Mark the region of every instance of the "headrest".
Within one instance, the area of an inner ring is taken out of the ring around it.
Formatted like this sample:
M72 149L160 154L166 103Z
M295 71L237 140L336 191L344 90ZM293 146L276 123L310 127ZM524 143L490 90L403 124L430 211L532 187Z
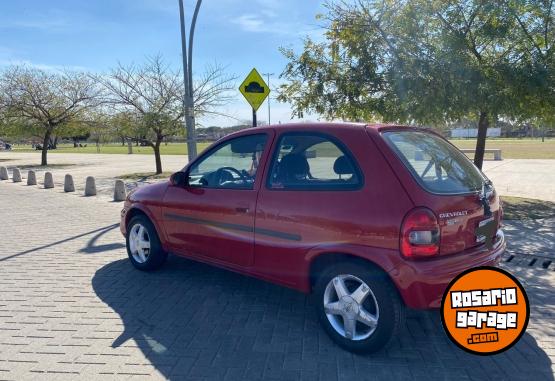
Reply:
M352 174L354 173L354 169L351 162L347 157L343 155L337 158L334 163L333 169L336 174L341 175Z
M289 175L303 175L303 176L308 174L310 169L307 159L303 155L291 153L284 156L280 161L280 170Z

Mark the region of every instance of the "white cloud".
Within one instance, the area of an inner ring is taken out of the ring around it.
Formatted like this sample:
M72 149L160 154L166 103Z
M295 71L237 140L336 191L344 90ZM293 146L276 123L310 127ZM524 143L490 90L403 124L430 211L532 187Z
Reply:
M312 31L306 27L301 27L296 23L288 23L272 21L273 17L265 16L262 12L257 14L251 13L242 15L231 20L232 23L239 26L243 31L253 33L266 33L279 35L298 36L303 36Z
M231 21L240 26L244 30L250 32L263 32L265 27L265 23L259 16L252 14L245 14Z

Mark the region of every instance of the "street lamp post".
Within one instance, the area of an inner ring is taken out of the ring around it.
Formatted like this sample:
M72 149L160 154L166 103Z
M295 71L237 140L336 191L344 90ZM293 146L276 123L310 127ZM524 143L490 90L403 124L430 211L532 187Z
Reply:
M183 105L187 136L187 144L189 160L193 160L197 155L195 128L193 89L192 66L193 40L197 16L199 11L202 0L197 0L191 23L189 35L188 48L187 46L185 28L185 21L183 0L179 0L181 35L183 66L183 78L185 94Z

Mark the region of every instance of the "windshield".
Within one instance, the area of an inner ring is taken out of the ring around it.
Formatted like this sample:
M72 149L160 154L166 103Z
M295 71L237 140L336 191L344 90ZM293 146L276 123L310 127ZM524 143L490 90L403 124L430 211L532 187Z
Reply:
M433 193L444 194L455 194L481 191L485 179L481 173L468 159L465 155L443 139L430 133L407 130L382 133L385 139L405 164L419 183L427 190Z

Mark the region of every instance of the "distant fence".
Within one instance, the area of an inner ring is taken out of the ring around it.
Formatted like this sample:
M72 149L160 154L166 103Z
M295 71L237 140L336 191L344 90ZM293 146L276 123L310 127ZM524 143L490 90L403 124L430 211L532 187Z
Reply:
M474 128L458 128L451 130L451 138L473 138L477 137L478 133L478 129ZM488 128L487 133L487 137L501 137L501 128Z

